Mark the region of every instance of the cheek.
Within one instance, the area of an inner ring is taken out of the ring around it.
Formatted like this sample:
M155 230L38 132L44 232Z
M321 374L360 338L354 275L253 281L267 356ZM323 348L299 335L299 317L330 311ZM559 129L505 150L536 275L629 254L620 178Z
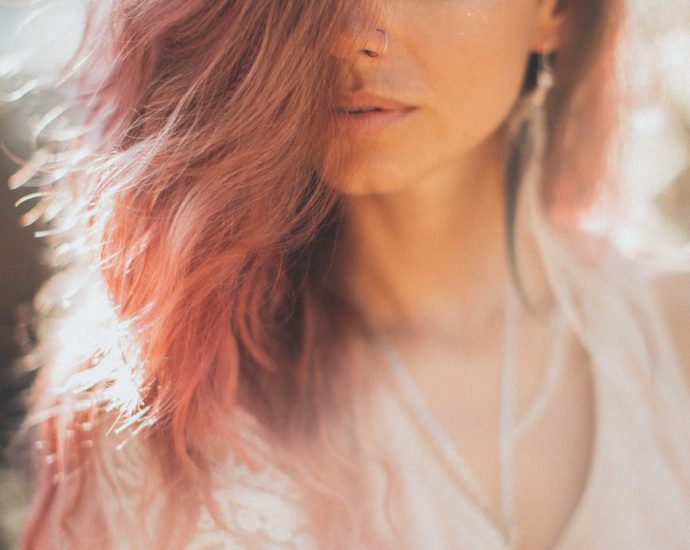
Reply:
M496 131L507 118L519 95L522 86L529 53L529 34L526 29L511 31L498 26L461 35L449 43L450 52L443 57L436 55L429 58L427 78L434 83L434 104L433 115L439 143L451 143L458 153L471 149Z

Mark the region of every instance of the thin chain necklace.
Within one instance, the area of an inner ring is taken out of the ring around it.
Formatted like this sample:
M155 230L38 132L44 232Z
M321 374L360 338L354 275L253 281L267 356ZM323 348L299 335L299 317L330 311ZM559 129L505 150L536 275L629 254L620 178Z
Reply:
M513 443L516 375L515 370L515 344L518 320L518 301L513 289L510 285L506 292L506 308L504 334L500 409L499 454L501 489L501 510L504 523L508 531L509 544L510 548L514 547L518 535L514 522L514 482L513 478L514 458L514 447Z
M508 285L506 293L500 406L499 449L502 530L510 548L516 548L519 533L514 521L514 441L538 416L543 409L548 396L552 391L565 363L564 358L565 325L561 316L557 316L555 346L552 350L540 390L521 419L515 423L515 388L516 384L515 361L515 344L517 336L519 313L519 300L513 287ZM478 480L448 436L442 425L428 406L411 377L407 372L398 354L387 339L369 327L369 335L372 341L382 353L402 394L442 454L471 496L485 512L489 509L490 501Z

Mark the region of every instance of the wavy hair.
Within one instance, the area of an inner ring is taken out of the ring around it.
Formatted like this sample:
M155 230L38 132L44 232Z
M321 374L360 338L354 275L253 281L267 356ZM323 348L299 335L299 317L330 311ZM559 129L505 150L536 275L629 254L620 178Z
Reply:
M40 473L36 495L21 547L46 548L50 535L71 541L72 547L112 543L98 495L96 467L108 430L143 437L157 463L140 466L160 475L170 495L185 490L186 502L170 498L168 513L192 510L178 531L170 528L155 543L166 548L190 534L195 507L209 491L212 466L229 450L250 461L237 430L235 410L249 410L272 440L289 447L295 440L321 441L329 437L328 420L347 407L349 385L344 361L334 359L333 348L357 318L345 302L320 285L336 247L340 217L338 194L318 176L328 142L339 67L330 53L331 41L363 7L350 0L242 0L211 2L199 0L113 0L101 11L91 6L81 51L70 65L66 99L78 116L74 133L49 136L13 182L18 185L32 177L42 179L45 195L32 214L50 222L56 274L36 300L42 320L40 343L33 356L40 366L29 422L34 427ZM552 117L549 182L544 194L552 204L564 179L579 188L604 164L597 154L609 133L610 123L601 124L611 89L598 83L612 59L604 45L611 45L615 0L572 2L571 33L557 65L560 83L549 105ZM534 84L534 59L526 73L525 92ZM573 167L584 158L589 162L584 176Z

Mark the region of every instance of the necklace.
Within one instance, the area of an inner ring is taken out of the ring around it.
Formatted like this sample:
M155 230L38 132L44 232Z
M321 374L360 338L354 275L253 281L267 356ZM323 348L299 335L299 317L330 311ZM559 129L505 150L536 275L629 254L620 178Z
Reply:
M519 300L513 287L506 288L506 305L505 309L499 421L499 451L502 530L510 548L516 548L519 530L514 521L514 443L517 437L538 418L564 366L565 323L560 315L556 317L554 345L551 350L547 367L540 389L522 417L515 423L515 390L516 384L515 361L515 346L518 329ZM397 352L384 336L369 327L369 338L381 352L402 395L447 462L475 501L485 511L489 509L490 501L478 480L446 433L442 425L431 410L404 366Z

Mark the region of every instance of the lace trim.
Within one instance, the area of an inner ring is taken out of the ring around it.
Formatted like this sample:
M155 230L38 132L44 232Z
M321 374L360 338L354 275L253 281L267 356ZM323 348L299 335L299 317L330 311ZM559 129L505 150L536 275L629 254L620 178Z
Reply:
M202 507L192 540L184 547L191 550L315 550L316 544L309 533L300 490L295 482L268 460L268 446L256 436L245 434L250 445L256 468L252 470L233 455L214 473L218 483L212 494L218 516L218 523L207 507ZM99 482L102 502L115 549L155 548L156 534L161 527L160 513L163 508L163 490L153 494L146 504L146 518L135 517L135 510L140 510L142 487L152 485L142 483L147 470L141 466L152 460L141 443L134 438L129 438L124 445L117 445L113 435L106 435L101 442Z

